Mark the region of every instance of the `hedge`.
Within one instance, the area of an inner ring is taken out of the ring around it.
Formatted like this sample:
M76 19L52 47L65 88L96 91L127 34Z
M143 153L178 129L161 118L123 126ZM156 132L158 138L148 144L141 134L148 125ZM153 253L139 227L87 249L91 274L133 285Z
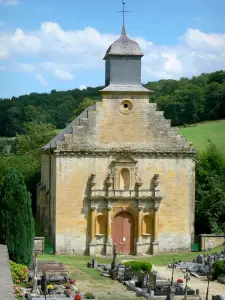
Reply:
M222 261L217 261L213 263L213 266L212 266L214 270L213 275L213 279L217 279L220 276L225 276L225 260L220 260Z
M152 266L151 262L143 261L129 261L124 263L124 265L127 267L131 267L131 270L134 271L140 271L138 270L147 271L151 271L152 267Z

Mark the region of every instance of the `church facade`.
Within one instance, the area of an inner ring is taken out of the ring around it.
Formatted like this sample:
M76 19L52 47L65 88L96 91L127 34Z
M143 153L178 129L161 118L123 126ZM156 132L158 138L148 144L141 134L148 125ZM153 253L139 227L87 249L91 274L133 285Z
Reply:
M46 234L52 237L56 253L71 253L97 255L111 255L113 244L117 244L117 251L121 254L130 254L139 255L173 251L185 251L190 250L194 235L195 191L195 163L193 158L195 151L185 139L177 134L177 128L172 128L169 120L165 119L162 111L157 111L155 103L148 102L150 91L141 85L141 59L143 55L139 46L135 41L129 39L123 26L121 36L108 49L105 56L105 88L100 91L102 95L102 102L98 102L84 111L64 130L41 149L41 181L37 186L37 217Z

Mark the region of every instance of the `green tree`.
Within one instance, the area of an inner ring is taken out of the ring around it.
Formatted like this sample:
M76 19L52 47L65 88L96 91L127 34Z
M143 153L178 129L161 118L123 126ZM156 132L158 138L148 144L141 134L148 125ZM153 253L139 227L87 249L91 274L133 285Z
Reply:
M84 110L90 106L94 105L98 100L99 99L96 99L84 98L83 101L81 101L77 108L76 108L74 112L75 116L76 117L80 115Z
M225 117L225 83L221 84L217 83L218 82L214 82L210 84L209 84L206 89L205 91L206 103L205 115L207 119L220 119Z
M224 186L225 178L225 157L217 149L213 144L209 143L207 150L199 154L197 158L196 173L196 233L221 233L225 231L225 184Z
M37 156L39 157L40 152L40 148L46 144L56 135L55 130L56 129L54 125L50 124L31 122L30 122L26 124L25 130L26 130L25 134L21 134L21 135L17 134L16 139L18 147L18 149L17 153L22 155L27 154L32 154L33 156Z
M1 238L1 242L7 245L9 253L10 259L17 263L28 265L31 260L33 250L34 238L34 222L32 214L31 203L31 198L29 193L24 182L23 176L15 169L11 168L6 168L4 176L0 190L0 222Z

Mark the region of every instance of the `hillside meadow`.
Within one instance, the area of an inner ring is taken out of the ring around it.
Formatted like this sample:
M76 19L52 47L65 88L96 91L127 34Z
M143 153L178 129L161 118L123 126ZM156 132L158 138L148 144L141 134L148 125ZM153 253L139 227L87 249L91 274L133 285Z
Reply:
M217 147L219 151L225 154L225 120L222 120L218 121L210 121L192 125L187 127L180 127L177 132L181 135L185 136L188 141L193 143L194 148L198 151L202 151L206 149L209 140Z

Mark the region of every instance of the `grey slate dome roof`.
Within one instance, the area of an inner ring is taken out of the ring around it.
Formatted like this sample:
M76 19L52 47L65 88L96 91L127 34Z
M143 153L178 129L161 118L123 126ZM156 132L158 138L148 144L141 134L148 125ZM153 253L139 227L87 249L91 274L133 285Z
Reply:
M138 43L134 41L127 37L125 27L123 24L121 35L108 49L105 55L104 59L108 58L107 57L112 55L113 56L143 56L143 54Z

